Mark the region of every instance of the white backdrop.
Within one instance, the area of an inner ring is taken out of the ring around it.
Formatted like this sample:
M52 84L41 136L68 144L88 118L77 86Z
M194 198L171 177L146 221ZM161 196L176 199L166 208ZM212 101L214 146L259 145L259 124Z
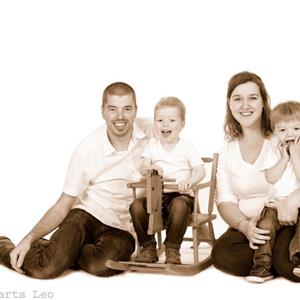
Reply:
M183 100L187 108L187 122L182 136L194 141L203 155L208 155L217 150L223 139L223 125L227 81L234 73L245 70L259 74L264 81L274 104L287 99L300 100L299 81L300 59L299 29L300 23L297 1L249 1L229 0L225 1L165 0L140 1L136 0L83 1L51 0L22 1L4 0L0 3L0 128L1 135L0 162L1 205L0 210L0 233L10 236L17 243L31 228L60 195L68 162L75 147L85 136L102 123L100 109L102 91L110 82L125 81L135 88L138 100L138 117L151 117L154 105L163 96L174 95ZM92 277L81 273L71 274L55 281L42 281L27 279L0 267L0 293L12 291L26 291L29 300L33 289L53 292L56 299L86 294L93 299L107 291L115 296L151 297L149 292L140 290L157 286L157 293L175 298L194 295L193 287L198 286L198 297L204 297L202 291L210 290L221 295L250 297L278 289L274 296L283 297L282 286L295 289L295 285L282 279L276 280L261 287L250 285L242 280L221 273L212 268L193 277L154 276L131 274L107 280ZM220 233L226 229L222 221L216 221L216 230ZM180 288L180 292L175 292L174 283ZM234 289L239 291L230 295Z

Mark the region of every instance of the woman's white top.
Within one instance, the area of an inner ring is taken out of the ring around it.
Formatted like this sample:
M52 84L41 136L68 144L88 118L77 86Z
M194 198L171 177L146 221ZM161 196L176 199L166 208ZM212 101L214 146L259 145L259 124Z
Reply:
M244 161L241 154L238 140L229 142L225 141L219 152L219 157L217 173L217 191L216 204L218 205L223 202L231 202L236 203L243 214L249 218L251 218L257 215L263 210L264 204L273 193L273 186L266 181L263 169L266 161L269 155L273 155L277 150L276 143L273 138L269 139L265 139L261 151L256 160L253 164Z

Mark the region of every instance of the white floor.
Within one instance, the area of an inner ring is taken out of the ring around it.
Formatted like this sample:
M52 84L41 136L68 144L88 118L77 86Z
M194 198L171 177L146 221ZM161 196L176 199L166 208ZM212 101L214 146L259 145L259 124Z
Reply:
M210 295L215 299L219 298L226 299L251 299L255 298L260 299L264 296L269 298L272 294L272 299L285 299L287 295L294 296L299 295L299 286L282 278L277 278L263 284L250 284L243 278L236 277L225 274L219 271L212 266L197 275L191 276L180 276L153 274L131 273L126 273L116 276L108 278L99 278L80 271L71 271L56 279L50 280L38 280L29 278L9 270L1 266L0 269L0 299L53 299L57 300L74 299L140 299L144 300L151 299L183 299L189 297L195 297L197 300ZM191 252L188 247L183 247L182 255L184 263L190 261ZM201 249L204 257L209 252L209 248L204 244Z
M145 300L150 299L183 299L187 297L194 297L199 298L208 297L210 293L216 299L219 297L223 299L251 299L256 298L261 300L263 296L270 297L272 294L272 299L285 299L287 295L298 297L299 293L299 286L282 278L278 278L260 285L247 283L243 278L231 276L223 273L212 267L196 275L187 277L181 276L150 274L132 273L128 273L109 278L99 278L85 273L81 271L71 272L59 278L51 280L39 280L28 278L1 267L0 270L0 299L14 299L18 298L29 299L33 299L42 294L48 296L44 298L60 300L71 299L114 299L141 299Z

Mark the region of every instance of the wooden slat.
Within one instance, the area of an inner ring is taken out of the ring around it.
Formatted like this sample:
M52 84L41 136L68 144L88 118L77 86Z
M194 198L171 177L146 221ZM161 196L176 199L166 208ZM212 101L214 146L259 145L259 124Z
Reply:
M212 264L210 255L199 262L198 248L200 242L205 241L213 245L215 240L212 222L216 217L216 215L212 213L214 204L217 166L218 154L214 153L212 158L210 157L203 157L202 160L206 163L211 163L211 177L209 181L200 183L192 187L195 193L194 206L194 213L192 214L190 226L193 226L193 238L188 237L184 237L184 241L193 241L194 262L190 264L175 265L171 264L155 263L142 263L131 261L123 261L117 262L111 261L107 261L106 266L113 269L127 271L134 271L165 274L191 275L195 274L205 269ZM176 184L168 183L171 181L165 179L158 182L158 178L156 176L154 181L144 179L138 182L130 183L127 186L133 189L134 200L136 197L136 188L146 188L148 201L147 204L151 209L149 213L151 221L148 228L160 222L155 220L152 216L156 216L157 210L161 204L162 189L161 188L163 183L163 189L171 189L178 190L178 185ZM198 191L205 188L209 188L209 193L208 206L204 213L200 211L199 202L199 195ZM198 227L204 224L208 224L209 234L209 238L199 236ZM160 256L164 250L163 244L162 248L157 250ZM162 226L159 230L163 229Z

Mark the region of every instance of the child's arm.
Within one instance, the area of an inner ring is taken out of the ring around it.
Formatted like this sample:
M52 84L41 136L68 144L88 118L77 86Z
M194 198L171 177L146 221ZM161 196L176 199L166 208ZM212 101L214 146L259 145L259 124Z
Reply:
M268 169L264 170L265 177L268 182L272 184L276 183L279 180L286 168L289 160L289 155L287 151L287 145L280 144L279 147L281 153L281 157L279 161L272 167Z
M264 170L265 177L268 182L272 184L276 183L281 177L283 173L286 168L288 161L288 160L281 158L274 166L268 169Z
M186 180L182 181L178 183L178 190L181 192L185 191L190 188L195 184L199 183L205 176L205 170L204 165L200 165L200 166L194 168L193 171L192 175Z
M159 175L161 176L163 175L163 171L161 167L157 165L153 164L152 163L151 159L147 157L144 157L143 156L142 161L140 168L140 172L142 176L146 176L149 171L153 170L157 170Z
M300 137L290 144L289 148L290 152L290 156L294 171L296 175L297 180L300 181Z

